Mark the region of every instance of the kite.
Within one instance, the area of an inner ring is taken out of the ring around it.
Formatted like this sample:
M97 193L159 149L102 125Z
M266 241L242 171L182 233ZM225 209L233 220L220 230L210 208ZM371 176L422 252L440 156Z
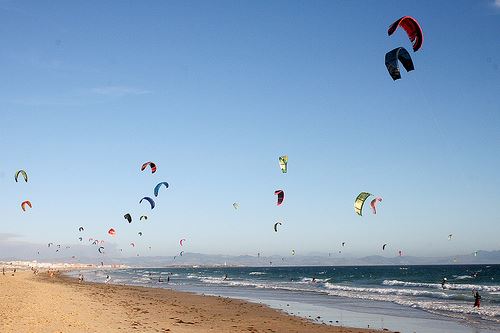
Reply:
M103 253L104 247L102 247L102 246L98 248L98 252L101 253Z
M239 203L235 202L233 204L234 209L238 209L239 207Z
M28 183L28 178L27 174L24 170L20 170L15 173L15 181L18 182L18 178L20 174L22 175L26 183L27 181Z
M151 161L144 163L141 167L141 171L143 171L149 166L151 169L151 173L155 173L157 169L156 164L153 162L149 162Z
M162 185L164 185L166 189L167 187L168 189L169 185L167 182L160 182L160 183L156 185L154 189L154 193L155 197L158 197L159 191Z
M185 239L181 239L179 242L181 247L182 245L183 247L183 242L187 240Z
M155 205L155 203L153 199L149 197L144 197L138 202L141 203L142 203L143 200L147 200L150 203L151 209L154 209Z
M361 192L357 197L355 200L355 202L354 206L356 214L357 214L360 216L362 216L362 209L365 202L368 197L372 195L371 194L367 192Z
M146 220L149 218L145 215L142 215L140 218L141 221L143 219Z
M376 214L376 208L377 202L381 202L383 198L377 197L370 202L371 209L372 207L373 214Z
M279 162L280 168L282 172L283 173L287 173L287 170L288 156L286 155L279 157Z
M283 203L284 197L284 191L282 190L277 190L273 193L278 196L277 202L277 206L279 206Z
M180 256L183 256L184 251L181 251L180 254Z
M453 236L453 234L449 234L448 236L448 240L451 240Z
M135 247L135 244L133 242L129 244L132 245L130 246Z
M276 222L274 225L274 231L277 232L278 231L277 228L278 225L282 225L282 223L280 222Z
M21 207L23 211L26 211L26 205L30 207L31 209L32 207L32 205L30 201L27 200L21 203Z
M421 47L423 43L423 32L417 20L410 16L403 16L390 25L388 32L389 37L396 31L398 27L402 27L406 32L409 38L413 45L414 52L418 51Z
M293 248L291 252L292 256L296 255L295 254L295 250Z
M48 243L48 245L49 249L52 244L53 246L53 243Z
M79 227L79 229L77 229L81 232L85 230L84 229L83 227Z
M387 245L387 243L385 243L384 245L383 243L382 249L385 250L385 248Z
M84 238L80 237L78 238L80 242L84 240L82 239Z
M345 246L345 242L342 242L341 246L342 245L343 248Z
M130 214L128 213L124 215L124 218L130 223L132 222L132 218Z
M108 230L108 234L112 236L115 236L116 234L116 233L115 229L111 228Z
M138 232L138 235L141 236L144 234L142 232Z
M401 79L401 75L399 65L400 61L407 72L413 71L415 68L412 60L410 55L406 49L402 47L398 47L386 53L385 58L385 64L389 73L393 80Z
M403 254L402 250L400 250L398 251L399 255L400 256L404 255Z

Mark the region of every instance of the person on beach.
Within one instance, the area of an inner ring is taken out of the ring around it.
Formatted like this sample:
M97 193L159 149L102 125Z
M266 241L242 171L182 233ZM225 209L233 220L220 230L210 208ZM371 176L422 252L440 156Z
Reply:
M447 277L443 278L442 283L441 282L442 289L445 289L445 286L447 282L447 278L445 278Z
M167 276L167 283L171 282L170 281L170 276Z
M78 280L80 284L81 283L85 280L84 279L83 274L79 274Z
M111 279L109 275L107 275L106 278L105 283L108 283Z
M3 267L2 270L3 275L5 276L5 267Z
M228 276L226 273L225 276L223 279L223 281L226 281L228 277Z
M474 303L474 307L480 308L480 303L481 297L476 289L476 291L473 290L474 297L475 301Z

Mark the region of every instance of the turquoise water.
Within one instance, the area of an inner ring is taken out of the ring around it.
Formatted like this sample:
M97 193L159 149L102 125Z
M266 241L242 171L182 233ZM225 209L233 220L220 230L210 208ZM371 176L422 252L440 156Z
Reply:
M311 267L279 267L149 268L88 272L84 273L87 280L103 282L108 274L110 283L138 285L165 288L238 298L264 303L293 314L335 325L341 325L380 328L395 325L391 328L410 332L443 332L443 326L454 332L500 332L500 265L451 265L447 266L431 266ZM478 290L482 298L481 309L473 308L474 298L471 290ZM448 280L443 289L441 282L445 276Z

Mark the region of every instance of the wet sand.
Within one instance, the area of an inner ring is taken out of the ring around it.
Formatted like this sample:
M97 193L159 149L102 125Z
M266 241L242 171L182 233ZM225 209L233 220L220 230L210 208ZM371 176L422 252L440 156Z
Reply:
M51 277L45 273L36 276L31 272L17 272L13 277L9 271L5 276L0 275L0 333L15 332L65 332L112 332L228 332L265 332L352 333L382 332L375 330L339 327L309 322L299 317L291 316L263 305L221 297L205 296L162 289L88 283L80 283L75 279L58 275Z

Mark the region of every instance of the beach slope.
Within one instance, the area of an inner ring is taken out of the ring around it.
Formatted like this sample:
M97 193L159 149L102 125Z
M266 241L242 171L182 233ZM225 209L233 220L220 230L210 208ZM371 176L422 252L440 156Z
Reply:
M335 333L340 332L360 333L379 332L375 330L343 328L312 323L298 317L290 316L262 305L227 298L199 295L162 289L86 283L79 284L76 280L61 276L50 277L45 274L36 276L29 272L18 272L13 277L10 273L4 276L0 275L0 332L65 332L158 332L295 332Z

